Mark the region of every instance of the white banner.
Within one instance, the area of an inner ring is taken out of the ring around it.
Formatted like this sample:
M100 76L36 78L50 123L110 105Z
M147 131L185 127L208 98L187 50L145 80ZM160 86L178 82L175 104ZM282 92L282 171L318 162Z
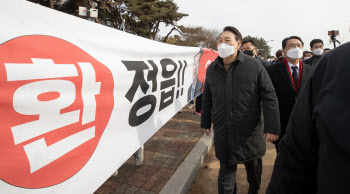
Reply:
M0 193L92 193L160 128L194 97L202 92L206 68L218 55L213 50L168 45L129 34L75 17L22 0L1 1L0 14L0 110L1 114L0 121L1 130L0 137Z

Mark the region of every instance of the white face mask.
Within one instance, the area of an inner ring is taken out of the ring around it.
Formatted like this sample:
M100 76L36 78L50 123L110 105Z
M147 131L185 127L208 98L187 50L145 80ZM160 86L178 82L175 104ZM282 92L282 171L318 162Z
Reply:
M229 45L225 43L221 43L218 47L218 52L220 57L222 58L226 58L234 54L237 51L234 48L234 46Z
M290 59L295 60L300 59L303 55L303 50L297 47L292 49L291 49L287 51L287 55Z
M304 57L304 60L311 58L309 57Z
M313 54L318 55L318 56L323 54L323 52L324 50L320 48L318 49L313 50Z

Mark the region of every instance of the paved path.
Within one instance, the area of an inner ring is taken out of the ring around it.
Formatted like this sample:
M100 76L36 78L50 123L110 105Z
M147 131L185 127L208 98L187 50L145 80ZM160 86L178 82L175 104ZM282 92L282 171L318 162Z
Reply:
M94 194L125 194L134 193L143 194L141 193L148 194L159 193L159 192L167 182L182 162L198 141L203 134L200 128L200 116L193 114L194 109L184 108L183 112L177 114L152 137L144 146L144 156L145 154L144 162L140 167L136 167L133 162L133 156L118 170L118 175L107 180Z
M201 168L193 184L188 193L191 194L213 194L217 193L217 178L219 170L219 162L217 159L216 160L214 146L210 151ZM267 150L266 154L263 158L263 164L262 181L260 189L258 194L265 194L266 189L271 177L272 172L274 163L276 157L276 153L275 146L271 143L267 143ZM239 164L237 168L237 180L238 194L243 194L248 193L248 189L249 185L246 178L246 173L244 165Z

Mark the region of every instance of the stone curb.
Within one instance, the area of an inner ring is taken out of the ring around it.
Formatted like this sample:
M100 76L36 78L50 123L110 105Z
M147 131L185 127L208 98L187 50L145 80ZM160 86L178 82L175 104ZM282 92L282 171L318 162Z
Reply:
M211 133L208 137L205 133L191 151L175 172L169 180L165 185L160 192L160 194L183 194L187 193L196 177L196 176L206 157L213 144L213 129Z

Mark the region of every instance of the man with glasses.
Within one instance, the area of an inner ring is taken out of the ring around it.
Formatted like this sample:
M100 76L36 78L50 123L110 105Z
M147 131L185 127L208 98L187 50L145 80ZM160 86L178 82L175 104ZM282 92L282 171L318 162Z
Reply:
M322 57L304 87L295 106L287 129L287 133L280 143L280 151L276 159L271 180L265 194L349 194L350 170L350 133L349 129L350 109L350 84L349 86L350 78L349 74L350 70L350 43L345 43Z
M304 44L300 37L293 36L286 38L282 41L283 54L285 57L282 62L274 64L266 68L267 71L274 86L278 100L280 117L281 133L280 139L274 142L278 153L278 144L281 138L285 135L288 122L295 103L301 90L305 83L309 74L312 72L312 67L306 64L303 64L300 59L302 58L303 54L303 48Z
M313 56L312 57L305 60L302 62L308 64L308 65L315 66L316 64L319 60L323 54L324 50L323 49L324 45L322 40L319 39L315 39L310 42L310 48L313 54Z

